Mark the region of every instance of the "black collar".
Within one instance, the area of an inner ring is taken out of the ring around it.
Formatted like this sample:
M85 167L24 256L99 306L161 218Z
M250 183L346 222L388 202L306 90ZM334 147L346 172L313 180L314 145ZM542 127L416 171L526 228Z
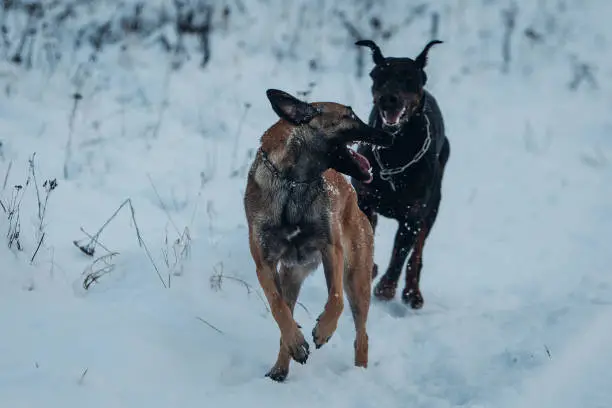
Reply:
M292 188L299 186L309 186L323 180L321 174L309 180L303 181L299 181L294 179L287 174L280 171L269 158L267 153L263 149L259 148L258 151L264 164L273 175L282 181L286 183Z

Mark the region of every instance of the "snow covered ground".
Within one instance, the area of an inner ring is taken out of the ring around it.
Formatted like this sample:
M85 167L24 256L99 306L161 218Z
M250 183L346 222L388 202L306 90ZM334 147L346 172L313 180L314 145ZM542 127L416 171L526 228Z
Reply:
M38 185L57 177L58 187L50 194L44 226L45 240L31 263L39 239L36 192L32 183L25 189L20 211L22 251L7 248L4 238L11 224L0 211L0 407L171 407L222 406L453 407L603 408L612 406L612 381L608 372L612 359L612 286L610 241L612 237L612 62L609 57L612 32L603 21L610 6L604 1L533 2L519 6L508 74L501 73L503 29L501 10L511 10L506 2L436 2L381 44L384 55L416 55L428 39L431 12L440 12L439 36L445 43L430 50L428 87L441 103L453 148L444 183L441 213L426 247L422 285L426 305L419 312L409 310L398 301L372 304L369 318L370 366L366 371L352 367L354 330L348 309L330 343L313 353L305 366L293 364L285 385L262 377L277 356L278 330L261 294L248 250L242 199L246 171L261 134L276 118L264 95L271 86L296 94L315 82L308 100L332 100L351 105L364 120L369 112L369 79L355 77L355 52L331 2L274 2L251 2L211 38L212 61L202 70L196 58L173 72L166 54L146 40L128 39L126 48L108 47L94 65L77 65L85 60L80 54L59 64L52 74L44 69L23 70L8 63L0 64L0 83L4 92L0 106L0 182L9 174L0 196L5 204L28 176L28 160L34 152ZM93 258L82 253L72 242L88 243L81 227L92 235L128 197L146 248L139 246L129 207L123 208L100 237L101 244L117 254L110 262L115 268L85 291L82 283L94 260L108 252L98 245ZM306 280L295 318L309 334L326 299L325 280L320 272ZM386 0L351 15L351 1L338 4L366 34L368 16L382 15L383 25L403 22L415 4ZM388 261L396 223L382 218L376 237L376 261L383 267ZM582 63L593 65L598 87L583 83L571 91L573 68ZM173 243L188 227L190 256L174 267ZM534 43L522 33L531 27L545 39ZM89 19L104 19L105 13L92 13ZM309 60L317 59L317 70L309 69ZM166 3L160 0L150 3L151 9ZM83 96L75 105L74 92Z

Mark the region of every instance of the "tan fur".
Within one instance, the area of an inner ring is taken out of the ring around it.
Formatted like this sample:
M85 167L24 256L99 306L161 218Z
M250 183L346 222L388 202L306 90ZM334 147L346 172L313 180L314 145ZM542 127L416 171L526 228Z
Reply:
M356 193L344 176L333 169L323 172L324 188L314 205L322 205L315 214L329 213L329 238L321 250L321 260L327 281L328 299L313 331L313 339L317 347L325 344L335 331L344 307L344 291L347 296L353 317L356 331L354 365L365 368L368 364L368 339L366 324L370 302L371 273L373 264L373 231L368 220L358 207ZM268 213L276 182L258 156L251 167L245 193L245 203L249 232L250 251L255 263L258 279L268 301L273 316L280 330L281 343L276 363L268 374L282 381L288 372L291 358L304 363L309 353L304 350L305 337L293 317L293 311L303 280L313 268L308 266L287 266L278 261L266 260L262 246L260 229ZM281 119L266 131L261 139L261 148L277 168L282 169L292 165L293 158L286 151L287 143L298 131L296 127ZM342 105L322 103L328 111L341 110ZM318 123L319 127L330 126L329 123ZM332 120L327 116L317 120Z

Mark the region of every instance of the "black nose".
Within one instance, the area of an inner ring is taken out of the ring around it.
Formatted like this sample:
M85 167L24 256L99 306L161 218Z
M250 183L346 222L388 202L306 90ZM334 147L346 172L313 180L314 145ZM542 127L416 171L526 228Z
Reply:
M389 108L396 108L400 103L400 99L397 95L391 94L387 94L389 95L384 95L380 97L379 102L380 107L384 109Z

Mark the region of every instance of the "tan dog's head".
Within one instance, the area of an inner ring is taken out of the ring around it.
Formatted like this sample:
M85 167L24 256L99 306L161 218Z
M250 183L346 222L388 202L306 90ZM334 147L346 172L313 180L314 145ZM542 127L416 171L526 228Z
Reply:
M320 102L306 103L283 91L273 89L269 89L266 93L273 109L280 118L297 128L294 137L299 147L299 154L307 158L313 165L323 170L330 168L364 182L371 182L370 165L367 159L353 150L348 145L358 142L366 142L374 145L389 146L393 143L393 136L387 132L370 127L357 117L351 107L331 102Z

